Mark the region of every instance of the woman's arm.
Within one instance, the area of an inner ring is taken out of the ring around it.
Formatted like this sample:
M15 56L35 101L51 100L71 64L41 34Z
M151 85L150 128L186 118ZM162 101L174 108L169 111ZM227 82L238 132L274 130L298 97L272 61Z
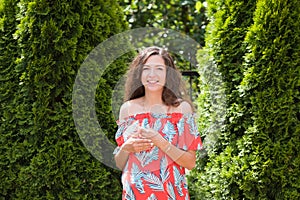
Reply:
M124 170L123 169L127 162L129 156L129 152L123 150L122 147L122 145L117 152L114 157L116 164L116 165L120 170Z
M186 168L190 170L194 168L196 163L196 152L192 150L190 150L186 151L179 148L170 143L162 136L156 131L151 129L147 129L141 128L140 131L141 135L150 138L155 146L156 146L166 153L172 160L181 166Z
M115 159L116 165L119 169L123 170L124 167L127 162L128 158L130 153L135 153L148 150L153 147L153 144L151 140L149 139L143 138L139 138L135 136L131 136L127 141L126 140L120 148L118 152L116 153L114 157Z
M117 167L122 170L126 164L130 153L134 153L147 150L153 147L153 142L149 139L143 138L139 138L137 132L137 128L138 124L137 123L133 123L132 125L127 127L125 131L126 133L127 131L126 135L130 135L128 139L119 147L119 151L116 153L114 157L116 164ZM130 104L126 103L121 106L120 111L119 119L124 119L129 115L128 112L128 107L129 105Z
M159 148L163 151L175 162L181 166L186 168L190 170L194 168L196 164L196 151L192 150L188 150L186 151L179 148L170 143L162 136L156 131L152 129L150 129L140 128L139 132L142 137L147 138L152 140L153 144ZM175 111L187 114L185 113L193 113L192 108L190 104L186 102L182 102L176 109Z
M163 138L161 138L157 143L159 148L160 148L173 160L178 164L183 167L187 168L189 170L193 169L195 167L196 163L196 152L192 150L190 150L186 151L178 148Z

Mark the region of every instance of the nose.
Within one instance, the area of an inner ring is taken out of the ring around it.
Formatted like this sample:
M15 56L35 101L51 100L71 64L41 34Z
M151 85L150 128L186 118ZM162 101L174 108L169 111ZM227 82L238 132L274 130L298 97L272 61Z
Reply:
M154 68L151 67L148 75L150 76L154 76L155 75L155 71Z
M157 75L157 71L156 71L155 67L151 67L149 71L148 76L152 77Z

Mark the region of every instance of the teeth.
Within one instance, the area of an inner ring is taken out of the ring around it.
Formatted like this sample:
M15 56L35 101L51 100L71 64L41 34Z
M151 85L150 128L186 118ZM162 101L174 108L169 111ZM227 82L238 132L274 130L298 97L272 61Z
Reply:
M147 81L150 83L157 83L159 81Z

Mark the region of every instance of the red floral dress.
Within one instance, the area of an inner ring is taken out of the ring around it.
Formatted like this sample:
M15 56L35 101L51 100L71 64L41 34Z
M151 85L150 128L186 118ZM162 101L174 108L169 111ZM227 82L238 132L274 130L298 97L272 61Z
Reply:
M155 145L152 149L136 153L130 153L127 163L123 169L122 178L123 189L122 200L128 200L188 200L189 198L188 190L185 175L185 169L173 161L170 157L157 147ZM127 140L129 136L126 131L127 128L134 123L138 123L140 126L149 127L159 132L163 137L174 145L184 150L200 150L202 147L201 139L195 121L195 114L170 113L166 114L140 113L133 116L130 116L124 120L118 122L118 129L115 136L118 146L120 146Z

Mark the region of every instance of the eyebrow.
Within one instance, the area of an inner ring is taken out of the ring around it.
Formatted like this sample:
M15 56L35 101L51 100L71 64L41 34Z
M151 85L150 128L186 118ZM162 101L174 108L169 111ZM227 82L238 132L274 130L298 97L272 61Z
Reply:
M155 67L167 67L165 65L157 64L152 64L154 65L149 64L145 64L141 66L143 66L143 67L147 66L148 67L154 66Z

